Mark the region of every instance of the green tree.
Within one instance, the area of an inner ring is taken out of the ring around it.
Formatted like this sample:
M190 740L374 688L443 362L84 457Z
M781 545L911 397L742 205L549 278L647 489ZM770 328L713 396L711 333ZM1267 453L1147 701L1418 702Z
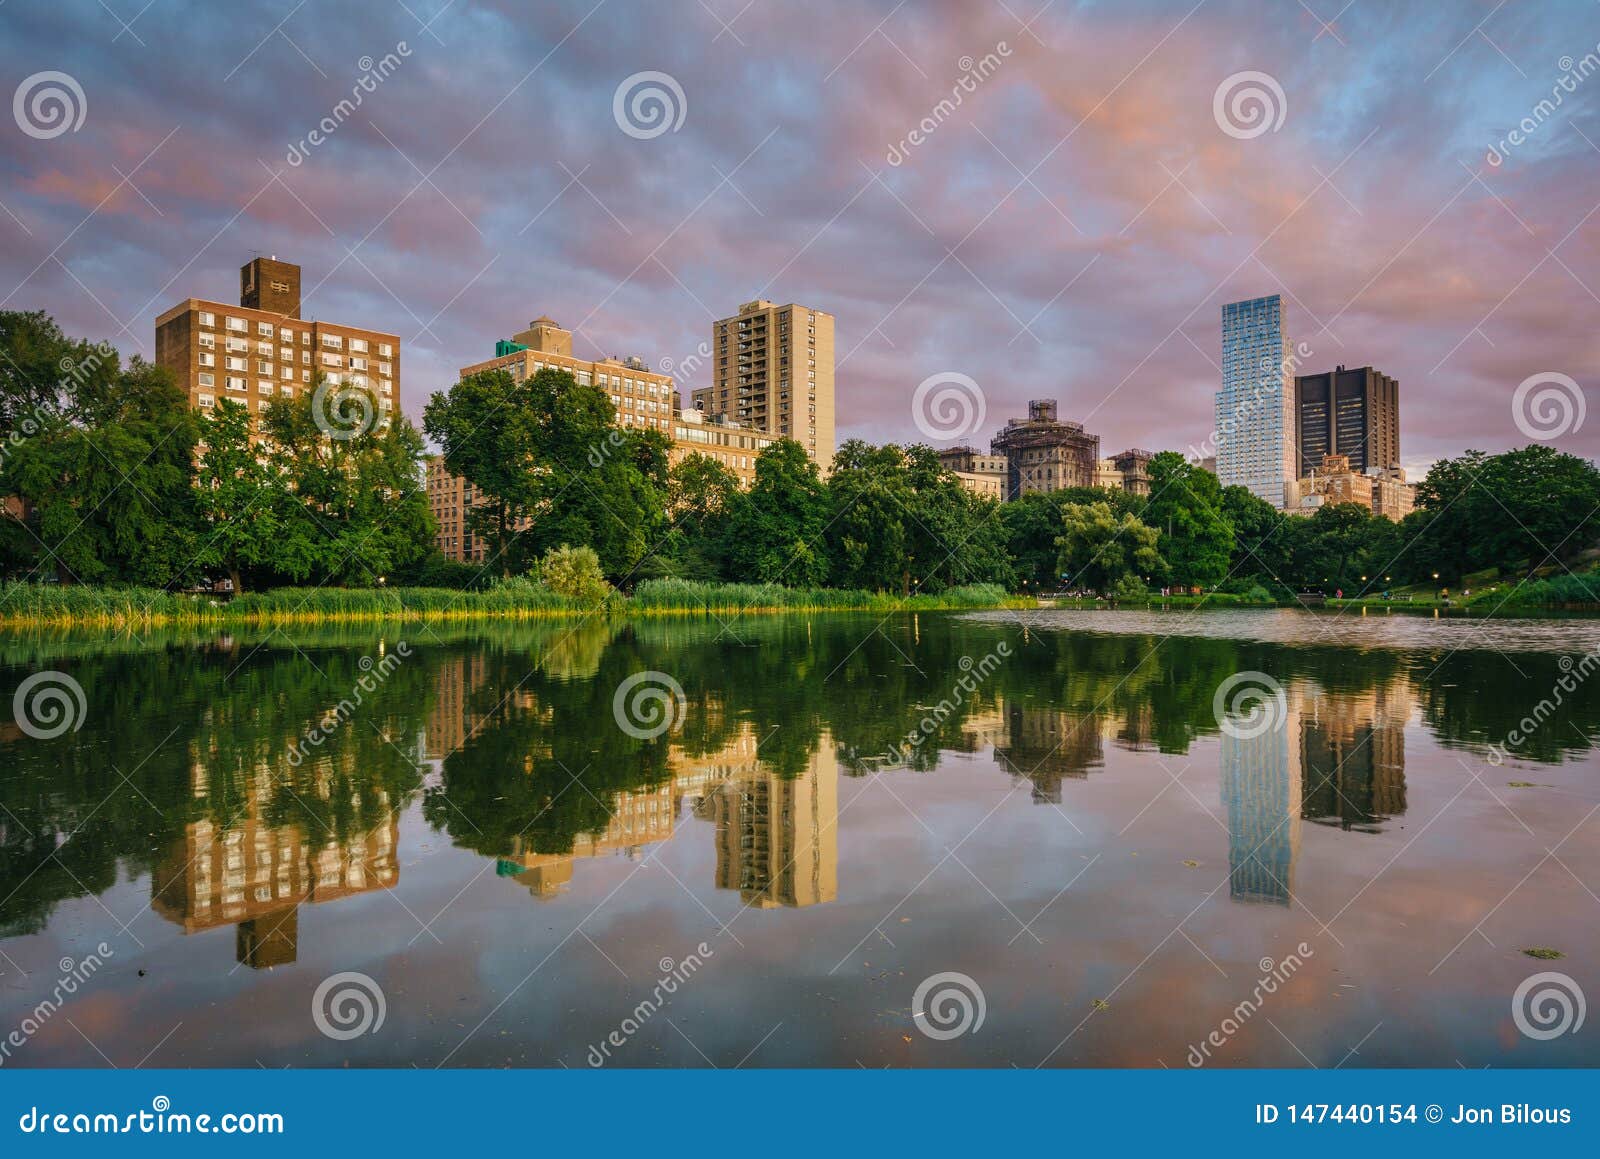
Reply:
M739 581L777 583L800 587L820 585L826 581L829 560L821 538L828 515L828 500L816 465L796 441L784 438L763 449L756 458L756 479L749 493L737 504L730 522L730 562L733 578Z
M424 431L440 447L446 470L466 481L473 490L473 502L469 503L463 520L471 531L489 542L489 566L508 576L513 570L512 543L536 499L534 475L539 463L539 428L524 412L524 392L508 372L497 370L466 376L446 392L435 392L424 411Z
M1158 533L1132 514L1115 512L1109 503L1098 502L1087 504L1069 504L1062 510L1063 532L1058 538L1058 567L1071 587L1087 587L1105 593L1128 575L1144 580L1163 569L1164 563L1157 548Z
M203 424L203 440L195 486L200 545L195 561L202 567L226 569L236 595L244 591L243 568L273 567L300 580L309 572L303 549L298 551L288 541L288 530L296 525L287 481L274 460L260 453L252 443L250 412L246 406L223 398Z
M1183 586L1213 587L1227 577L1234 532L1223 513L1221 490L1216 476L1186 460L1180 453L1168 451L1155 454L1148 467L1150 493L1142 518L1159 532L1159 550L1166 563L1168 578Z
M180 582L193 565L196 523L192 485L198 422L186 396L165 371L136 358L125 370L110 356L84 376L71 376L60 383L60 409L39 419L38 433L11 445L0 476L0 489L25 501L26 516L12 524L11 549L32 555L31 568L52 568L62 581L135 583L161 587Z

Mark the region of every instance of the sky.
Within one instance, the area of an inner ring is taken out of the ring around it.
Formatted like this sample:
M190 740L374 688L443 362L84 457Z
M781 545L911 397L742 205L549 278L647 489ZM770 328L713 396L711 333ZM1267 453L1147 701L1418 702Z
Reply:
M818 307L836 316L838 437L982 444L1033 398L1052 398L1113 450L1199 448L1211 437L1224 301L1281 293L1303 372L1370 364L1400 381L1402 460L1415 473L1437 457L1544 441L1589 456L1600 450L1600 412L1584 421L1600 358L1600 3L1354 1L1071 3L1066 0L662 0L521 4L503 0L263 0L204 6L140 0L9 0L0 9L0 59L13 117L0 119L0 309L46 309L69 331L152 358L155 316L188 296L236 302L239 266L260 252L302 265L308 316L402 335L402 408L418 425L426 398L541 313L574 331L575 354L640 356L688 389L709 384L711 323L757 297ZM917 386L933 375L970 379L955 425L928 414Z

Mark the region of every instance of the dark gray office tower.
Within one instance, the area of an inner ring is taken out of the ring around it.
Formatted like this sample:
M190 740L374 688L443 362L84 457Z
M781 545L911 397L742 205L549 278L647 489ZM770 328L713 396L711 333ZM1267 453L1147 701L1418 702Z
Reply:
M1368 366L1349 370L1341 365L1331 372L1297 376L1296 383L1299 476L1304 477L1314 468L1321 468L1324 454L1348 455L1351 468L1357 472L1394 469L1400 467L1398 382Z

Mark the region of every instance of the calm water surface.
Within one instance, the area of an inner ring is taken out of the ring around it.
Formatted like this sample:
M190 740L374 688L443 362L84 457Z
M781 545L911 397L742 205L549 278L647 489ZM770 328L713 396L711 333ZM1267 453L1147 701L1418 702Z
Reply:
M0 1035L22 1028L2 1066L707 1066L1156 1066L1215 1065L1589 1066L1600 1064L1600 1018L1547 1041L1520 1032L1512 996L1530 974L1553 970L1600 999L1600 676L1582 658L1600 643L1597 620L1484 621L1285 612L1061 613L850 616L357 630L297 635L0 636ZM83 689L72 730L44 740L13 703L25 680L53 670ZM616 703L617 689L637 673L663 673L683 689L667 732ZM383 1023L344 1040L326 1002L352 984L381 995ZM1217 715L1215 695L1240 673L1269 691L1261 716ZM968 997L972 1026L950 1038L936 1019L962 1009L935 996L955 985Z

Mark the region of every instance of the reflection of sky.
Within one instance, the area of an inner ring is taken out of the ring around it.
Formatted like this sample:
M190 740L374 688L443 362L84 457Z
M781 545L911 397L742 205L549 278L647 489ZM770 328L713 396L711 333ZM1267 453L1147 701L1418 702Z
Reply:
M1519 948L1555 944L1577 963L1600 951L1592 897L1554 861L1535 867L1593 803L1594 760L1539 768L1537 789L1507 790L1498 771L1463 764L1418 727L1406 726L1407 812L1371 834L1303 826L1289 906L1231 903L1221 740L1200 740L1181 758L1105 745L1105 767L1064 783L1061 805L1034 804L1027 782L1008 777L987 753L945 756L937 770L840 781L839 900L803 909L740 910L736 892L714 889L713 827L683 812L673 837L638 860L606 856L582 862L566 890L543 902L427 828L415 807L402 818L400 888L300 907L298 961L266 972L235 967L230 926L186 938L148 910L148 882L126 882L100 898L147 947L121 943L109 969L65 1013L117 1063L129 1066L176 1026L149 1065L360 1064L584 1065L584 1054L651 990L663 957L680 960L703 940L715 951L702 971L614 1057L623 1065L672 1065L735 1064L773 1029L749 1064L1033 1065L1061 1043L1055 1065L1174 1065L1255 986L1262 956L1280 960L1303 940L1314 953L1217 1061L1269 1065L1336 1064L1371 1031L1353 1064L1594 1065L1597 1056L1581 1035L1542 1045L1520 1037L1509 1024L1509 993L1537 966ZM63 902L45 935L9 940L5 951L30 973L25 989L8 975L0 1019L12 1023L60 955L81 956L106 922L95 899ZM322 1039L308 1021L311 990L334 970L361 970L381 980L389 1002L384 1031L344 1046ZM988 1000L983 1030L951 1042L930 1042L910 1024L910 996L924 976L952 969L977 978ZM46 1027L18 1064L100 1064L86 1041L60 1018ZM1560 857L1585 882L1600 876L1600 846L1589 827L1563 846ZM1521 824L1470 778L1473 769L1517 812ZM1473 926L1533 869L1525 884L1472 935Z
M990 426L1046 395L1102 436L1103 449L1189 447L1210 431L1221 302L1282 292L1316 369L1372 363L1401 381L1406 463L1519 441L1508 415L1511 389L1532 372L1592 367L1599 220L1590 218L1600 127L1592 78L1497 169L1485 153L1553 90L1562 56L1582 58L1599 40L1590 4L1347 6L1327 30L1301 6L1152 1L1045 9L1025 32L1004 5L841 0L795 5L674 2L627 6L567 0L540 5L538 20L505 0L451 8L425 31L405 5L372 4L335 15L258 0L177 15L158 5L135 18L131 35L95 0L5 6L7 84L43 68L68 71L83 83L89 108L81 131L52 140L0 135L7 215L0 215L0 291L6 308L47 308L75 331L151 355L154 315L188 295L230 299L240 264L258 250L304 263L310 314L399 332L405 341L404 408L415 417L425 397L540 312L578 329L577 350L686 361L709 336L710 319L757 295L828 308L838 317L841 437L910 438L909 388L931 373L958 369L986 388ZM688 105L679 131L639 142L616 128L611 97L627 74L663 70L681 82ZM1272 73L1286 93L1282 128L1248 141L1224 136L1213 119L1212 96L1225 76L1250 69ZM381 56L403 39L411 55L302 166L283 159L354 87L362 56ZM1005 41L1012 54L902 166L885 157L962 76L960 63ZM705 364L678 385L706 385Z

